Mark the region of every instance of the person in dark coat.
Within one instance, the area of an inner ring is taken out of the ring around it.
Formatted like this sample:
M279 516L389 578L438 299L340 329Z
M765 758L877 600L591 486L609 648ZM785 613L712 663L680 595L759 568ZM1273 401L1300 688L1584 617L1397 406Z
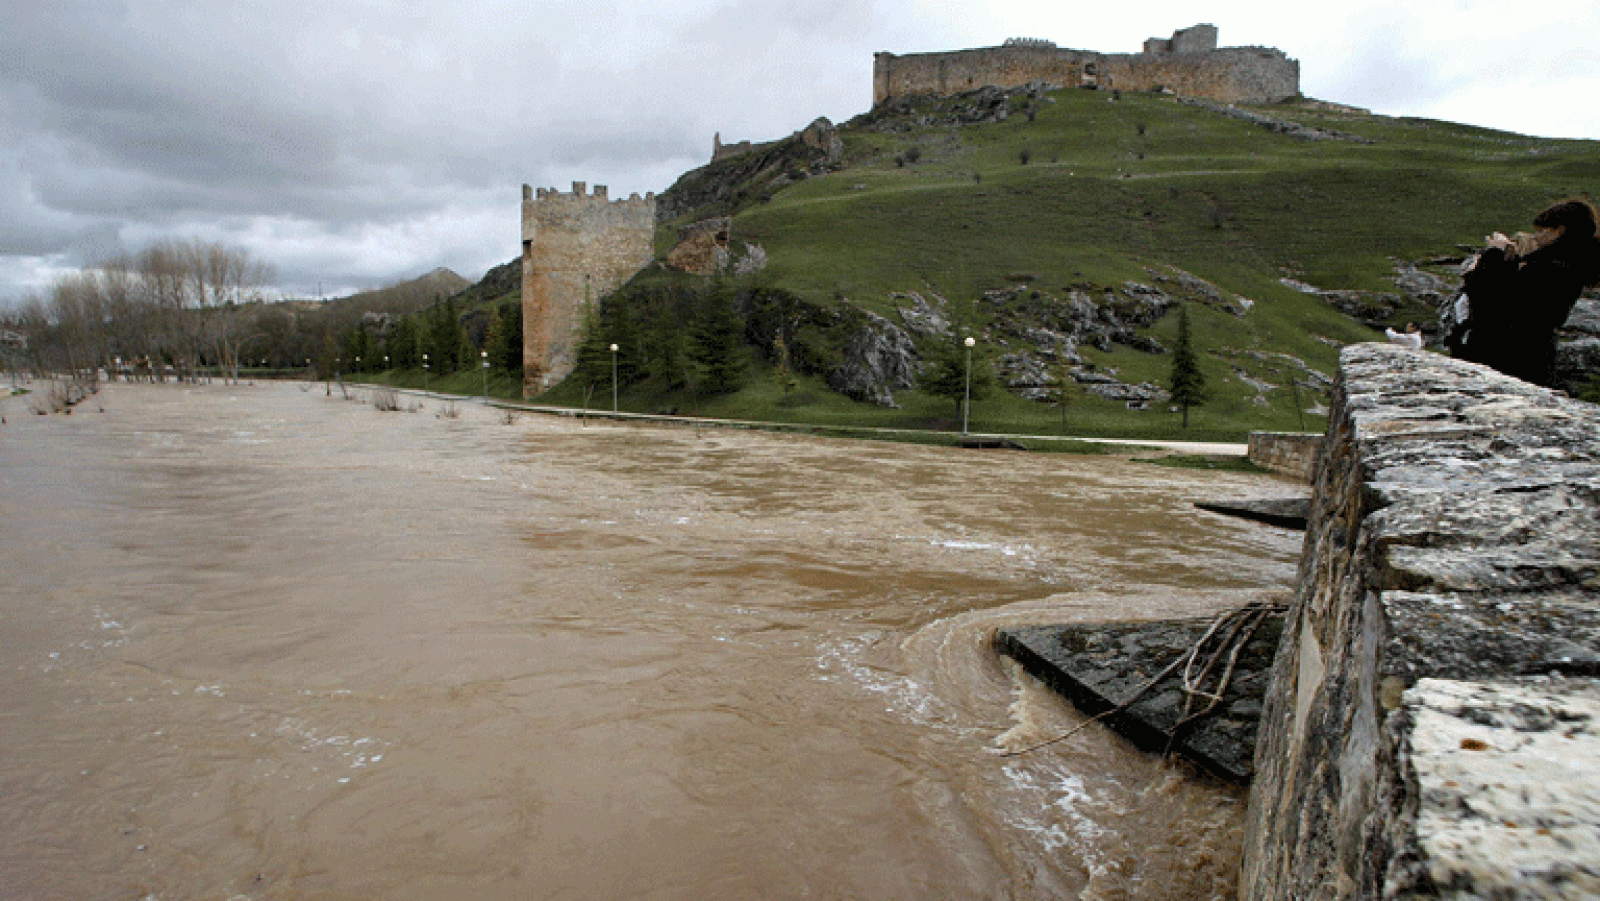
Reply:
M1546 387L1552 386L1552 371L1556 350L1555 331L1564 324L1582 291L1600 282L1600 240L1596 234L1600 213L1587 199L1570 199L1552 205L1534 217L1535 233L1509 238L1498 231L1487 239L1487 246L1463 277L1463 287L1471 312L1464 341L1456 350L1456 356L1493 367L1500 372Z

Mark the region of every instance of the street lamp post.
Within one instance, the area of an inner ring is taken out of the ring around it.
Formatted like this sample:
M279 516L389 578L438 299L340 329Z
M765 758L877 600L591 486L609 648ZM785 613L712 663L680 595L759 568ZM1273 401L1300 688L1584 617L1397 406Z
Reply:
M422 354L424 374L424 388L426 394L428 391L429 358L427 353Z
M968 419L970 410L972 350L976 343L973 337L969 336L963 341L967 350L966 359L965 394L963 408L963 436L968 435Z
M391 368L389 355L385 354L384 358L385 374L385 383L392 385L393 376Z
M612 358L613 404L613 413L618 413L618 378L617 355L619 348L615 342L609 345Z
M487 350L480 351L483 385L483 394L484 402L487 403L487 377L489 366L489 362L487 358Z

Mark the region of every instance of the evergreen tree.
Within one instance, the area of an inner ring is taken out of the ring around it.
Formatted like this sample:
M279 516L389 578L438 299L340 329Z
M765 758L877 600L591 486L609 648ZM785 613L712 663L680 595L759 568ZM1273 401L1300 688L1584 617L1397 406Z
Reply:
M409 316L401 319L387 337L382 351L389 356L390 367L401 370L418 369L421 363L417 322L415 317Z
M721 285L713 285L702 297L692 334L690 353L701 378L701 387L707 394L726 393L736 390L742 382L746 369L744 341L744 322L736 307L734 294Z
M918 379L918 386L923 392L937 396L950 398L955 404L958 416L962 411L963 403L969 395L969 348L965 347L964 337L953 335L950 339L940 342L930 355L929 362ZM972 347L970 370L970 397L974 400L981 400L989 396L995 385L995 377L987 360Z
M612 343L607 336L600 309L592 305L585 313L582 335L578 345L574 373L580 384L588 386L610 385L612 373L612 355L609 348Z
M790 354L786 343L781 334L774 336L773 343L776 380L783 392L783 400L785 404L791 403L793 393L798 384L798 380L793 371Z
M462 369L464 350L470 347L454 299L449 299L435 305L428 314L426 330L423 339L423 350L428 354L430 366L433 372L439 375L445 375Z
M491 364L495 368L514 373L520 373L522 369L523 340L521 306L519 302L510 301L500 305L489 330L486 346Z
M1187 429L1189 422L1189 407L1203 404L1207 395L1204 376L1200 369L1198 359L1192 346L1190 327L1186 308L1179 307L1178 336L1174 350L1169 385L1172 401L1182 407L1183 427Z
M1070 365L1065 361L1060 361L1052 369L1053 380L1048 394L1060 409L1062 429L1065 433L1067 426L1067 411L1069 404L1081 396L1082 388L1072 376Z

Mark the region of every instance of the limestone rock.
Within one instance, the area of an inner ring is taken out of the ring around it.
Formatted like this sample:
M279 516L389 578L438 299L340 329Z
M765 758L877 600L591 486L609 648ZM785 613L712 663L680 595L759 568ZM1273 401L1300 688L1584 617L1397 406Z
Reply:
M1600 791L1592 777L1600 763L1600 685L1593 680L1548 679L1482 683L1424 678L1408 691L1391 727L1408 745L1406 786L1392 781L1384 786L1386 799L1400 802L1402 830L1391 832L1403 865L1391 868L1384 897L1469 897L1520 899L1591 898L1600 895Z
M861 311L865 321L849 338L845 348L843 362L827 375L831 389L854 399L894 408L893 390L908 388L914 384L919 360L913 340L905 331L882 317L868 311Z
M1296 587L1266 702L1246 830L1241 899L1470 898L1592 897L1600 868L1600 792L1588 786L1600 760L1600 745L1589 724L1600 712L1589 677L1600 672L1600 408L1463 361L1374 342L1344 349Z
M693 223L680 229L677 243L666 257L667 265L680 271L701 275L710 275L724 268L728 258L728 249L731 219L727 217L715 217Z
M907 329L917 336L927 338L948 338L951 333L951 328L945 314L947 303L944 298L934 294L932 303L917 292L891 294L891 299L897 303L897 309L902 321Z

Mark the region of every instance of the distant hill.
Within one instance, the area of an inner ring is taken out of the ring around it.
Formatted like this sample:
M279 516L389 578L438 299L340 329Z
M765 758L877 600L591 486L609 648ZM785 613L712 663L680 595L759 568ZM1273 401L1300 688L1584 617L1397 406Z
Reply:
M1328 384L1340 345L1382 337L1376 329L1414 319L1428 329L1464 255L1490 231L1525 229L1544 204L1600 185L1600 142L1532 137L1445 122L1384 117L1336 104L1299 100L1259 107L1221 106L1158 93L990 88L953 98L893 100L838 127L842 153L831 159L795 136L690 171L661 196L663 252L680 226L706 216L731 216L733 258L746 243L763 248L766 268L742 281L747 315L754 289L787 291L812 308L803 318L819 325L808 346L828 345L814 374L853 397L901 406L903 413L861 414L883 420L921 416L927 400L905 380L876 391L834 376L871 360L849 359L851 345L880 349L910 339L909 368L923 368L954 331L973 334L1011 397L991 403L999 416L1018 424L1049 417L1044 404L1015 402L1048 396L1052 371L1065 364L1090 396L1083 410L1111 430L1123 422L1136 431L1159 419L1173 338L1176 304L1188 305L1213 397L1201 414L1221 430L1322 425L1303 416ZM695 402L708 409L738 407L738 398ZM660 281L661 273L648 270L636 282Z
M473 284L448 268L440 267L415 278L398 282L386 287L359 292L344 297L332 299L327 302L332 309L348 308L361 312L387 313L392 316L403 316L428 307L440 299L455 295Z

